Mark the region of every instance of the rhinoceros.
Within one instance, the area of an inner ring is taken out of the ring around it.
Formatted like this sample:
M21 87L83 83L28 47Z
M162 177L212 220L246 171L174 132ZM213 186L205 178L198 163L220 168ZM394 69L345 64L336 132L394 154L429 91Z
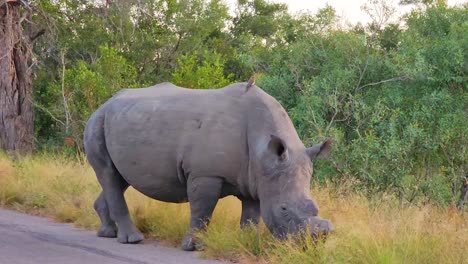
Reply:
M331 222L318 217L319 208L310 193L310 182L313 170L312 161L318 157L327 155L331 147L331 140L306 148L300 139L287 113L277 101L250 81L231 85L215 90L198 90L179 87L169 83L163 83L146 88L121 90L92 114L86 125L84 136L84 144L87 158L94 171L103 190L93 205L102 223L97 233L98 237L116 237L119 243L138 243L144 238L131 221L124 195L125 190L130 186L147 196L157 200L174 203L189 202L191 214L189 231L182 242L182 249L188 251L196 249L195 232L202 230L208 224L218 199L231 195L236 196L242 203L241 227L258 224L260 216L273 235L279 238L309 230L313 236L329 233L333 228Z

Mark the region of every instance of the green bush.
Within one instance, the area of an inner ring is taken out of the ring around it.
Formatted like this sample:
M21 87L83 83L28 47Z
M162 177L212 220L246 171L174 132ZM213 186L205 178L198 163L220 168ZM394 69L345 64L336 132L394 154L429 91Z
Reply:
M335 138L334 150L330 159L317 162L315 178L319 183L330 182L337 184L352 182L355 188L371 195L377 192L397 193L401 202L433 202L447 204L457 199L463 177L467 172L467 136L468 6L449 7L442 1L402 1L402 3L418 3L410 13L394 21L380 20L371 12L378 12L384 18L391 17L393 10L386 1L370 1L372 8L365 8L374 20L368 24L343 29L334 9L328 6L313 15L307 13L289 14L285 5L258 0L240 1L233 16L229 16L227 6L218 0L174 1L115 1L105 6L80 0L56 1L34 1L46 16L35 15L36 24L48 24L48 37L39 39L35 49L39 63L34 82L36 110L36 134L40 146L74 153L74 148L63 148L63 138L72 137L80 144L84 123L92 112L121 88L146 86L165 81L189 88L219 88L235 81L245 81L254 73L259 77L257 84L278 100L287 110L305 144L310 145L329 137Z

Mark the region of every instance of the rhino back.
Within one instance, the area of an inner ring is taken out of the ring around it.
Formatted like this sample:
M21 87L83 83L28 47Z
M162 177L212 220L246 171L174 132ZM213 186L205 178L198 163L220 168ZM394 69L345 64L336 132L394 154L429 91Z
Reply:
M178 202L186 200L186 181L188 177L219 176L234 185L248 157L246 153L246 122L240 90L235 87L206 91L184 89L170 84L162 84L149 88L126 90L116 95L106 107L104 128L107 148L115 166L126 180L134 187L145 194L156 199L171 202Z

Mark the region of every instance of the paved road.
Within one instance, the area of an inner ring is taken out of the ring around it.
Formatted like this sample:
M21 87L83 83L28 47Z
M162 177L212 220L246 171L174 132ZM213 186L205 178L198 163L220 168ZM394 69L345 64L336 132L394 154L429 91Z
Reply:
M86 231L75 228L69 224L55 223L49 220L8 210L0 209L0 264L44 264L48 263L55 264L86 264L90 263L105 264L120 264L125 263L144 264L148 263L161 264L218 264L222 262L203 260L197 257L196 253L183 251L179 249L161 246L151 242L135 245L121 245L115 239L101 238L96 237L94 232Z

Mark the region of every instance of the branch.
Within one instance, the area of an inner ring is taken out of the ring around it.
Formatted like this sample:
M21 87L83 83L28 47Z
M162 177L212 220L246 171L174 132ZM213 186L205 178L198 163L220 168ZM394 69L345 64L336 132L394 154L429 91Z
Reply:
M23 21L25 21L29 23L30 24L34 23L30 20L26 18L31 14L30 11L27 11L19 20L19 24L22 24Z
M47 31L44 29L42 29L40 30L32 36L30 36L30 42L34 42L37 38L44 34Z
M407 80L410 78L407 76L397 76L399 77L395 77L388 79L377 82L367 84L356 88L354 92L357 93L363 88L370 86L373 86L388 82L395 81L402 81Z
M63 51L62 50L61 55L62 72L61 88L62 96L64 109L66 121L65 126L65 131L68 136L69 131L70 121L70 114L68 105L68 101L65 95L65 69L66 71L65 64L65 51Z
M325 133L326 135L334 122L337 114L338 114L338 109L336 106L335 111L329 123L326 128Z
M31 11L32 11L32 10L27 1L23 0L19 0L20 3L27 9Z
M36 59L35 62L34 60L32 64L31 62L31 64L28 68L28 70L30 70L38 63Z
M176 45L173 50L171 55L175 54L175 51L176 53L180 45L183 35L182 33L178 33L178 37Z
M338 106L342 104L345 99L345 97L344 97L340 100L339 101L334 108L334 113L329 123L326 128L325 133L326 134L327 134L329 130L335 121L338 121L336 120L335 119L336 117L339 112ZM337 98L337 92L335 89L335 98ZM347 119L345 118L346 119L339 120L339 121L343 121Z
M366 73L369 62L370 54L369 56L370 50L370 42L367 38L366 41L367 41L366 46L366 61L364 67L364 68L361 72L360 77L358 83L356 87L357 90L360 85L361 85L361 82L365 73ZM360 71L360 68L359 69ZM356 93L356 90L355 91Z
M289 65L290 72L292 73L295 79L295 87L297 91L302 91L303 89L303 88L299 80L300 79L300 75L297 68L293 65Z
M65 123L64 122L60 120L56 117L46 108L34 102L30 99L28 99L34 106L48 114L52 119L64 126L65 126Z
M32 22L31 21L27 19L32 13L32 9L28 4L28 3L23 0L19 0L20 4L27 10L19 20L19 22L20 26L25 19L28 23L32 24Z

